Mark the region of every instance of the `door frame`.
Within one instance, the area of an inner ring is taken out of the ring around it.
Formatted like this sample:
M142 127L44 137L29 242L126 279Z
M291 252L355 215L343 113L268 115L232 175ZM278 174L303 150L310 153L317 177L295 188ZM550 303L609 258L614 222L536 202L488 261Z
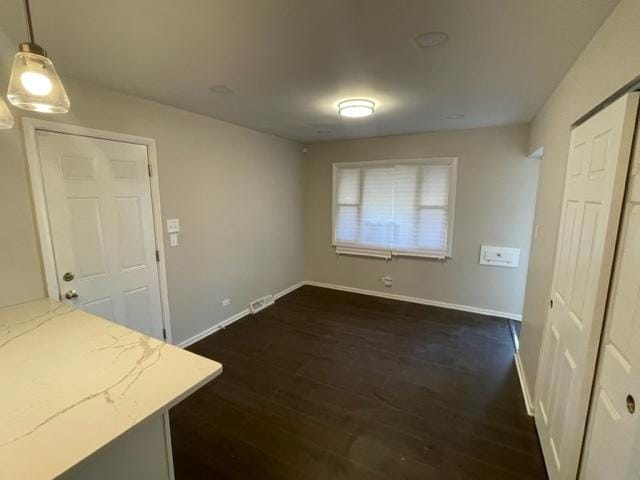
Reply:
M619 183L613 185L614 191L619 190L620 205L616 227L608 234L613 236L613 250L607 275L608 281L602 298L599 303L603 310L599 321L594 321L597 340L595 347L595 353L592 366L584 371L589 371L591 379L587 395L587 406L583 420L584 429L580 438L580 447L576 471L576 478L581 478L584 458L592 412L592 405L601 357L605 330L607 325L607 314L618 253L619 238L624 217L625 206L629 177L634 156L634 152L637 145L636 139L640 133L640 106L637 102L635 109L635 118L626 137L622 128L621 139L629 142L628 153L625 154L628 169ZM572 139L573 131L627 95L630 99L634 96L640 97L640 90L634 88L620 91L580 118L580 120L571 125L570 131L569 144L573 145ZM548 331L551 327L549 306L547 305L542 343L539 351L535 384L534 407L534 414L538 414L539 384L545 372L541 369L546 352L546 339ZM556 237L556 244L554 248L554 269L552 282L549 288L547 299L551 299L554 292L557 256L560 255L559 244L562 226L560 225ZM563 190L563 202L570 165L568 156L567 159ZM545 457L545 468L549 471ZM539 432L536 423L536 431Z
M154 139L138 136L33 118L23 117L22 122L27 161L29 170L29 177L33 198L37 229L38 233L47 294L49 298L60 301L60 289L58 284L50 225L44 186L44 181L36 135L38 131L43 131L142 145L147 148L147 156L152 174L149 179L150 185L155 246L159 253L158 270L162 318L162 323L166 336L165 342L173 344L168 295L168 287L164 247L156 143Z

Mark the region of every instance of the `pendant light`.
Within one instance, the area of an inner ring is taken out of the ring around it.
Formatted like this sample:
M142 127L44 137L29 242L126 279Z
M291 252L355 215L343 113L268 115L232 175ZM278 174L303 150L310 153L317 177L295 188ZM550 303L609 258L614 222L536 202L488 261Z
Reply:
M53 64L42 47L35 43L29 0L24 0L24 8L28 31L29 41L19 45L19 52L15 55L10 78L7 97L12 105L22 109L46 113L67 113L71 104L60 79L55 70Z
M13 127L14 123L14 118L10 112L8 107L4 101L0 97L0 129L9 129Z

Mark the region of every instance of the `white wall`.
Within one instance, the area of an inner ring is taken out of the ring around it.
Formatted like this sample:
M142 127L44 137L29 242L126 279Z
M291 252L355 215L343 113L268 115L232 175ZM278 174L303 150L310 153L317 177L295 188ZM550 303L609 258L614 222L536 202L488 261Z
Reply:
M518 315L522 309L539 161L526 156L528 126L515 126L385 137L360 140L312 144L306 156L304 177L305 181L304 211L305 233L305 276L307 280L328 283L498 311ZM331 243L332 163L339 162L407 158L434 157L439 156L459 156L458 182L452 258L445 261L403 257L387 262L378 259L344 256L337 257ZM516 269L478 265L481 244L521 247L521 266ZM387 274L393 275L393 288L384 287L380 278Z
M210 118L66 79L65 83L72 103L70 114L41 116L47 120L71 123L88 127L154 138L157 143L162 211L165 218L179 218L181 222L180 247L165 247L174 342L178 343L248 307L249 301L269 293L275 293L303 280L302 161L299 144ZM40 255L36 238L21 128L17 117L17 128L0 132L0 216L4 224L0 231L0 306L45 296ZM232 306L223 310L220 302L225 298L232 298Z
M622 0L599 30L539 112L532 123L529 142L530 152L544 146L544 158L542 159L534 223L538 225L538 237L533 240L524 309L524 319L520 342L520 353L529 390L533 394L539 354L546 317L552 278L553 266L570 135L570 125L592 108L635 77L640 74L640 0Z

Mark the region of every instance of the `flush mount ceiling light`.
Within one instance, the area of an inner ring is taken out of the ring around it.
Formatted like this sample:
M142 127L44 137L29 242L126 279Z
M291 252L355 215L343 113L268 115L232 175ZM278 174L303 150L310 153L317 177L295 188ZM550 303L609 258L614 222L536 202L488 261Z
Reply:
M343 101L338 104L338 111L340 116L351 118L360 118L370 116L374 113L375 104L373 101L365 99L351 99Z
M443 32L429 32L420 35L415 38L415 41L418 46L422 48L432 48L442 44L446 42L449 38L447 34Z
M71 104L60 79L56 72L52 62L47 56L45 49L35 43L29 0L24 0L24 9L27 26L29 41L19 45L19 52L15 55L10 78L7 96L12 105L25 110L47 113L67 113Z
M13 127L14 121L13 117L10 112L8 107L4 101L0 98L0 129L9 129Z

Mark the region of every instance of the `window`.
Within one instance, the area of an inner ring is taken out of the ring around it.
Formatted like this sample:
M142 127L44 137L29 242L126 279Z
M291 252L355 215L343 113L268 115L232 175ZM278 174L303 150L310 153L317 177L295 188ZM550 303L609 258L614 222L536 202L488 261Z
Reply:
M451 249L457 167L457 158L435 158L430 159L384 161L334 164L333 195L333 243L338 253L369 255L389 258L394 255L418 256L443 258L451 256Z

